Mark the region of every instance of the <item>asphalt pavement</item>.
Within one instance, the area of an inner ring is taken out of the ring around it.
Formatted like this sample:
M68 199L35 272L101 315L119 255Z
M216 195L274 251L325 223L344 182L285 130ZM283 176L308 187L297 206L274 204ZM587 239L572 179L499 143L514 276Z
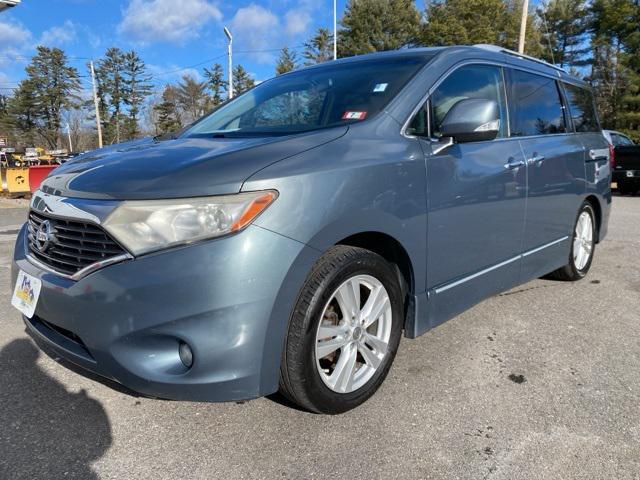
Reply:
M210 404L166 401L140 397L114 385L83 376L38 350L26 334L18 312L10 306L10 261L17 228L26 217L26 205L0 199L0 479L143 479L363 478L374 479L640 479L640 214L640 197L616 197L614 203L608 238L597 247L592 270L586 279L577 283L537 280L488 300L415 340L403 339L391 373L377 394L360 408L339 416L322 416L299 411L276 396L242 403Z

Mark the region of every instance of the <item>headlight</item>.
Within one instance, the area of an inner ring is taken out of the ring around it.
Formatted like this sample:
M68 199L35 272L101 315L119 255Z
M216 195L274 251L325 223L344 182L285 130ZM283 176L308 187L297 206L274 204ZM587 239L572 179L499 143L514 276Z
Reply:
M221 236L241 230L247 226L278 197L276 191L260 191L221 196L180 199L140 201L127 201L115 209L103 223L103 227L119 242L135 255L151 252L173 246Z

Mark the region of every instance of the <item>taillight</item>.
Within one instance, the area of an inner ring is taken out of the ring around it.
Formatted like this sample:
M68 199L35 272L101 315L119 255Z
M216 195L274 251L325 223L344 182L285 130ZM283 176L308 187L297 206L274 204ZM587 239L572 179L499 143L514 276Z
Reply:
M609 161L610 167L612 170L614 169L616 165L615 156L615 149L613 145L611 144L609 144Z

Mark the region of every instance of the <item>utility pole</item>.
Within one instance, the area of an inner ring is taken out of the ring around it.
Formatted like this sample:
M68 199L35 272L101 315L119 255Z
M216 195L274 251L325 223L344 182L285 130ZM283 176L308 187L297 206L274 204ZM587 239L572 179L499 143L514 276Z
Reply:
M524 52L526 29L528 10L528 0L524 0L523 2L521 22L519 40L518 53L523 54Z
M228 39L228 99L232 99L234 94L233 89L233 74L232 51L232 47L233 37L231 33L227 27L224 27L224 32Z
M90 61L90 68L91 74L93 95L95 111L96 120L98 136L98 141L99 149L103 147L102 133L100 116L98 99L97 94L95 75L93 61Z
M67 128L69 147L70 153L73 153L73 148L71 136L70 127L69 122L67 122Z
M333 0L333 55L333 59L336 60L337 58L337 0Z

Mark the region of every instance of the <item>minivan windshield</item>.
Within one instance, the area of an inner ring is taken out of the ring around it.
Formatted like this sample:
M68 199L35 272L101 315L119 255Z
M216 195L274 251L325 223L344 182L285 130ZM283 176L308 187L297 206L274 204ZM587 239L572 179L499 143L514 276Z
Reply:
M334 64L292 72L262 83L218 109L186 130L181 136L242 136L283 135L358 122L371 117L382 110L419 70L431 59L432 55L401 55L385 58Z

